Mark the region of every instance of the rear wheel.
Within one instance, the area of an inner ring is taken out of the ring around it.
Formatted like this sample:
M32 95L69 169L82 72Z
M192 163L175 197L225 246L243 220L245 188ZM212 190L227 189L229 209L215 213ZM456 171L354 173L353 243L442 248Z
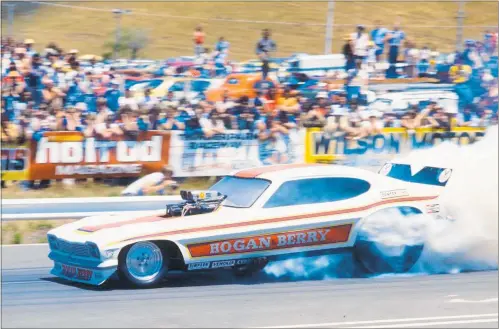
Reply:
M153 286L160 282L165 276L168 269L168 257L165 251L160 248L157 244L147 241L142 242L138 242L134 244L120 255L119 264L119 268L122 275L128 282L134 286L141 287L148 287Z
M368 274L372 274L376 275L386 273L404 273L409 271L416 263L420 257L424 247L424 218L416 215L421 212L414 208L393 208L385 210L379 212L362 220L358 229L358 234L354 249L354 257L361 269Z

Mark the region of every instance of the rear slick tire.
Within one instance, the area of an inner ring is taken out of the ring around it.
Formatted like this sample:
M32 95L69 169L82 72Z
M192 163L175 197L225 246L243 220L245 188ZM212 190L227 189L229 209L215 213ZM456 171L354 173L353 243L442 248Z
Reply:
M119 265L120 277L124 278L130 286L141 288L152 287L156 285L164 279L168 270L168 258L167 253L156 244L148 241L144 241L135 243L121 253L119 259Z
M376 275L392 273L398 274L410 271L418 261L424 248L424 242L422 239L423 226L418 226L424 222L418 222L420 218L413 216L421 213L419 210L407 211L407 209L391 208L377 213L364 219L360 224L353 252L354 258L359 268L363 274L372 275ZM393 224L401 224L396 220L403 220L402 226L395 228ZM384 216L389 216L390 220L386 220Z

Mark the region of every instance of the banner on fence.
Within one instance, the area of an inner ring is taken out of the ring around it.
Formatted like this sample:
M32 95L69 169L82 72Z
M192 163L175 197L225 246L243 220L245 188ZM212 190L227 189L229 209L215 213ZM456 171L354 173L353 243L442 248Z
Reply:
M31 163L29 176L31 180L44 179L101 177L135 177L145 173L159 171L163 165L168 164L169 156L170 136L168 132L154 131L140 132L136 138L120 136L104 139L92 137L86 138L81 132L46 132L39 141L31 141L30 148L31 154L30 163Z
M344 133L327 133L318 128L307 129L305 140L305 158L307 163L333 163L368 168L377 167L399 155L405 154L415 149L425 148L437 145L445 141L450 141L461 145L470 144L481 139L485 133L485 128L457 127L450 131L422 128L409 132L404 128L384 128L382 133L355 140L348 139Z
M257 166L290 163L304 163L304 148L305 130L291 130L289 135L277 135L273 140L260 141L256 131L229 131L209 137L198 135L191 135L181 131L172 132L170 147L170 164L174 168L175 176L181 177L198 176L221 176L226 175L233 171Z
M25 180L28 176L29 172L29 148L20 147L18 148L1 148L1 181Z

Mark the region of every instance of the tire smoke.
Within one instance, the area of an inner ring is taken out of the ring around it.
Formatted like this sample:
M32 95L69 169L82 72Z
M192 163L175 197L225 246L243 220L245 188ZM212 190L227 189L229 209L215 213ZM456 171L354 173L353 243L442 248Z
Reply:
M424 166L452 168L454 172L440 198L442 208L451 219L436 220L433 216L424 214L411 216L410 221L397 212L386 213L381 216L374 216L365 230L371 240L383 243L386 248L380 248L384 256L388 257L404 246L424 242L424 248L420 258L409 272L414 274L458 273L464 271L492 270L498 268L498 221L499 215L498 206L499 192L498 166L499 150L497 125L489 128L482 139L470 145L460 146L451 142L445 142L431 148L413 151L407 155L392 160ZM332 255L308 258L301 258L270 263L264 270L267 275L274 277L286 277L296 279L327 279L352 276L356 272L353 259L342 255Z

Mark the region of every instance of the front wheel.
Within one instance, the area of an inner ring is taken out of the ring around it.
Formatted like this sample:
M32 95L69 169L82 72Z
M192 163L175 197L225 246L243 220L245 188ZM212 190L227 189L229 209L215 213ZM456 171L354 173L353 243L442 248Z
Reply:
M119 270L127 281L134 286L139 287L148 287L153 286L160 282L165 276L168 269L168 258L166 254L157 244L147 241L136 243L122 253L119 260Z

